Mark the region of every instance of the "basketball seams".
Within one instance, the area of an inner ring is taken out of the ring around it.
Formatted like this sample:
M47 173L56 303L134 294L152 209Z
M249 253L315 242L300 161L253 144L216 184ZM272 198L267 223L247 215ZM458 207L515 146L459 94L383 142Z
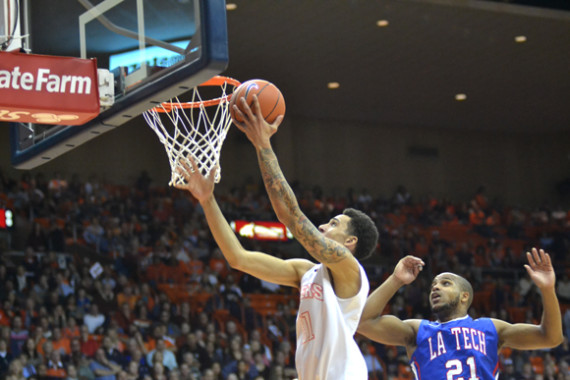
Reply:
M260 89L257 83L253 83L249 86L248 87L245 95L244 96L246 99L247 103L249 107L252 107L253 103L253 94L257 94L258 99L260 98L262 93L264 89L268 87L270 84L269 82L263 81L265 84ZM256 92L251 94L251 101L249 98L249 94L251 90L256 88L259 90ZM261 82L261 80L257 80L257 82ZM262 115L265 117L266 119L266 115Z
M280 98L281 98L281 94L279 93L277 93L277 98L275 102L273 107L267 115L264 115L264 118L269 118L276 109L279 104Z

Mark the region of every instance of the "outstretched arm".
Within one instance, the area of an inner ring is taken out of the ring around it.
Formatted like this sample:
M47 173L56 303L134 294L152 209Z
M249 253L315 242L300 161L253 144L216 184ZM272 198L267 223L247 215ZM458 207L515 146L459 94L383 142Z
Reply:
M249 274L260 279L277 284L295 287L299 287L302 276L313 264L307 260L294 259L290 260L283 260L264 253L245 250L235 235L222 213L213 195L214 183L214 175L216 168L212 169L206 177L201 174L191 156L187 163L181 162L184 169L179 171L186 181L186 185L174 185L178 188L188 190L200 203L204 211L210 229L220 249L231 267Z
M368 297L360 322L358 332L372 340L385 344L405 346L409 351L415 344L415 338L417 330L418 321L414 320L403 321L396 317L391 315L380 315L390 300L402 286L406 285L414 281L425 264L422 260L413 256L406 256L399 261L392 275Z
M515 324L511 324L501 320L492 319L499 335L500 346L507 346L516 349L530 350L554 347L560 344L563 340L561 313L555 290L555 274L549 254L540 249L533 248L532 252L527 252L528 265L525 265L526 270L534 283L539 289L542 295L543 307L542 319L540 325L521 323Z
M331 270L336 284L335 289L339 297L349 297L357 293L360 287L360 272L358 262L345 246L331 239L326 238L311 222L301 210L294 193L283 174L271 145L270 140L284 117L279 116L273 124L268 124L262 116L258 100L254 94L253 109L249 107L244 99L240 99L243 112L234 104L234 112L242 118L244 122L233 121L239 129L245 134L255 147L263 180L273 208L279 220L289 228L297 240L301 243L311 256Z

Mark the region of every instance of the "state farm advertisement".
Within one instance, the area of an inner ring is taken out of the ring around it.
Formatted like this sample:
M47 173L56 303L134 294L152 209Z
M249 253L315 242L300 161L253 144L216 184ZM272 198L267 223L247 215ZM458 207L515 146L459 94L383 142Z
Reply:
M95 59L84 59L64 57L27 54L16 52L0 52L0 121L45 124L81 125L97 116L100 111L98 82L97 77L97 64Z

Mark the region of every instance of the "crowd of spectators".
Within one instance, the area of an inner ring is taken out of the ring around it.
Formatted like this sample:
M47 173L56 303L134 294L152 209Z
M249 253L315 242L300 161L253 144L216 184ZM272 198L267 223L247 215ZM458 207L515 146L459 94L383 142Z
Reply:
M230 269L211 237L199 205L185 193L165 186L155 185L145 172L130 187L104 183L93 177L83 181L76 174L68 180L56 172L53 176L23 174L18 180L0 174L0 207L13 210L14 228L4 233L0 266L0 372L6 379L86 379L277 380L295 378L294 354L296 291L266 283ZM433 197L414 199L402 185L390 197L373 197L366 189L327 195L319 188L293 184L302 208L316 224L323 223L346 207L356 207L368 213L376 222L381 233L376 257L364 263L373 288L379 285L402 255L413 254L423 257L427 264L423 275L395 296L386 311L402 318L431 317L426 291L432 276L442 270L460 273L472 282L477 294L470 314L492 316L514 321L535 323L541 318L540 296L523 271L524 251L538 245L552 254L558 274L558 292L565 315L565 329L570 331L570 284L565 257L570 251L570 211L548 205L532 210L498 204L487 199L484 188L476 189L473 198L460 203ZM501 379L570 379L570 350L567 339L559 348L545 351L501 351ZM224 214L231 220L275 220L262 185L250 182L217 194ZM371 379L413 379L404 350L373 343L358 335L357 340L366 359ZM308 257L296 242L269 242L240 238L245 246L283 257ZM268 312L253 305L253 295L260 293L280 297L275 309Z

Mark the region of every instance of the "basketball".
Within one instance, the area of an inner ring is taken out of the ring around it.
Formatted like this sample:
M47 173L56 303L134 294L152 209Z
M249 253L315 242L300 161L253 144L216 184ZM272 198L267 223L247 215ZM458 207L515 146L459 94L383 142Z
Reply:
M262 114L265 120L269 123L273 123L279 115L284 115L285 111L285 102L281 92L273 83L260 79L253 79L243 83L234 90L229 104L231 116L234 121L243 122L242 118L235 114L232 106L236 103L239 109L241 103L237 101L244 96L248 105L252 108L253 102L253 95L256 94L258 99Z

